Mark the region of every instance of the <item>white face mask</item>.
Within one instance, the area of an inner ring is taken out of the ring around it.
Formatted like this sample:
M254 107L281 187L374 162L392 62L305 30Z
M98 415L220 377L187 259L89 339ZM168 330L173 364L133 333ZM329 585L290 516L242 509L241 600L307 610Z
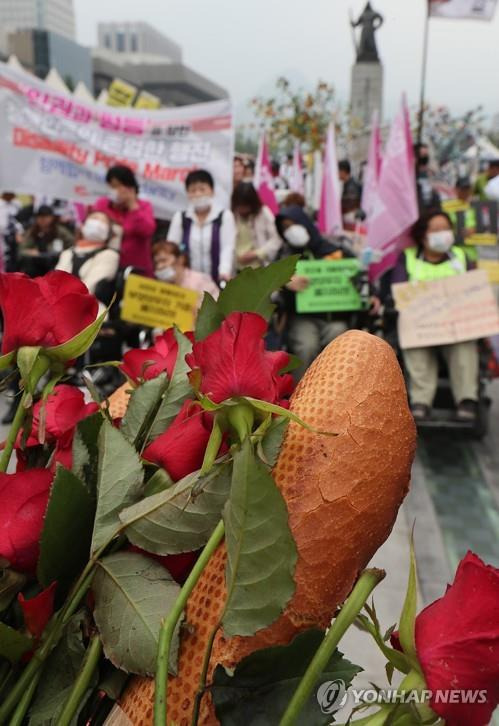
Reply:
M299 224L293 224L284 231L284 236L287 241L292 247L301 248L305 247L310 240L310 236L308 232L305 227Z
M95 218L88 218L85 222L82 228L82 235L85 240L105 243L109 236L109 227L105 222Z
M155 275L157 279L162 280L160 281L170 282L174 280L176 276L176 271L174 267L169 266L162 268L155 271Z
M427 235L428 247L431 251L438 253L445 253L450 250L454 243L454 234L450 229L437 232L432 232Z
M194 197L190 198L190 203L196 211L200 211L208 209L211 207L213 200L212 196L204 195L202 196Z
M118 194L118 190L111 188L109 192L108 196L112 203L117 204L120 202Z

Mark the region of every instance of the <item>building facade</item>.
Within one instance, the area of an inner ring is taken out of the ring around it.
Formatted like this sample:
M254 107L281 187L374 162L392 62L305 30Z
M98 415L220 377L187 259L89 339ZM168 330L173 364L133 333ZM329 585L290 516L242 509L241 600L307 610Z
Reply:
M8 55L15 55L25 68L41 78L45 78L51 68L55 68L70 87L74 87L81 80L88 88L92 88L92 57L89 49L81 46L71 39L50 31L37 29L26 29L11 33L8 37Z
M105 51L125 55L156 56L168 61L180 63L182 59L182 51L180 46L145 22L109 22L98 24L98 48Z
M75 39L75 20L73 0L0 0L0 52L8 53L8 41L9 35L17 31L27 29L37 29L55 33L60 36L73 40Z

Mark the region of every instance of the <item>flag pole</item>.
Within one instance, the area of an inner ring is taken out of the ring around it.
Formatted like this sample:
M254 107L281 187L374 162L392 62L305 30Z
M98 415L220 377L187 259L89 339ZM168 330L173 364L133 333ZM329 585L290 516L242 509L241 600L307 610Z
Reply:
M430 0L426 0L426 13L424 33L423 48L422 70L421 75L420 101L418 119L417 144L421 143L423 137L424 119L425 103L426 81L427 72L428 50L430 11Z

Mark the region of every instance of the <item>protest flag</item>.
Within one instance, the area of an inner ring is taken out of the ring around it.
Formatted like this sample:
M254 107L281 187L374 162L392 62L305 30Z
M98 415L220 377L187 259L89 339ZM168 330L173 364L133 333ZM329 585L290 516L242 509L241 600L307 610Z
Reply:
M378 188L382 163L382 149L381 132L378 121L378 112L374 111L372 119L370 143L368 153L368 160L365 172L362 195L361 207L368 219L372 216L374 209Z
M259 195L261 202L265 205L276 215L279 210L279 205L276 198L274 190L274 184L272 175L268 148L265 134L262 134L259 145L255 169L254 185Z
M410 127L409 114L405 97L403 97L400 111L392 123L383 159L379 183L372 216L368 224L367 247L381 255L381 260L370 268L371 279L377 279L394 264L400 251L410 242L407 233L418 217L418 208L412 139Z
M497 4L497 0L429 0L429 16L434 17L457 19L476 19L488 21L493 19Z
M341 199L335 138L334 124L332 122L328 128L324 160L319 215L319 230L324 234L334 234L339 232L342 228Z

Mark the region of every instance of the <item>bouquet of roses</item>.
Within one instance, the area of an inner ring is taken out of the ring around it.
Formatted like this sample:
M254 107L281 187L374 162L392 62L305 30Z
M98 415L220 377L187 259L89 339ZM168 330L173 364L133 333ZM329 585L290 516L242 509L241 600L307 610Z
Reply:
M294 594L297 550L284 499L271 474L289 421L312 430L287 407L293 387L290 355L265 350L264 337L272 310L270 295L290 278L296 260L290 258L263 270L247 270L225 288L217 302L206 295L193 334L168 329L149 350L129 350L121 364L129 403L118 419L90 384L91 404L79 389L64 384L67 368L92 345L106 314L98 317L98 303L79 280L60 271L32 280L17 274L0 275L0 299L4 324L0 369L15 368L20 380L19 405L0 458L0 724L44 724L99 723L126 686L130 674L156 677L154 724L165 724L167 675L176 673L183 612L189 596L224 536L228 554L223 625L228 633L248 635L274 622ZM459 664L460 687L471 683L463 665L474 651L482 661L482 682L488 693L484 704L472 711L443 712L433 703L410 707L382 706L375 723L423 723L449 717L448 724L484 724L498 701L497 632L498 571L465 560L448 595L415 619L415 574L414 567L398 634L381 635L373 607L358 615L383 573L368 570L362 575L328 633L303 633L283 648L271 648L260 664L260 679L248 686L244 660L233 673L220 674L235 692L242 677L250 703L262 689L261 674L271 686L292 663L293 673L279 689L282 723L294 723L305 714L307 723L327 723L331 718L310 695L319 680L340 673L347 685L360 669L344 659L336 648L342 634L353 621L372 634L393 668L403 671L407 689L433 688L454 657ZM478 616L455 618L463 578L468 572L488 624L478 625ZM224 696L220 719L224 723L241 722L240 699ZM431 635L432 617L439 619L438 633ZM461 650L454 643L461 633L467 639ZM212 638L203 661L209 662ZM453 599L452 608L438 604Z

